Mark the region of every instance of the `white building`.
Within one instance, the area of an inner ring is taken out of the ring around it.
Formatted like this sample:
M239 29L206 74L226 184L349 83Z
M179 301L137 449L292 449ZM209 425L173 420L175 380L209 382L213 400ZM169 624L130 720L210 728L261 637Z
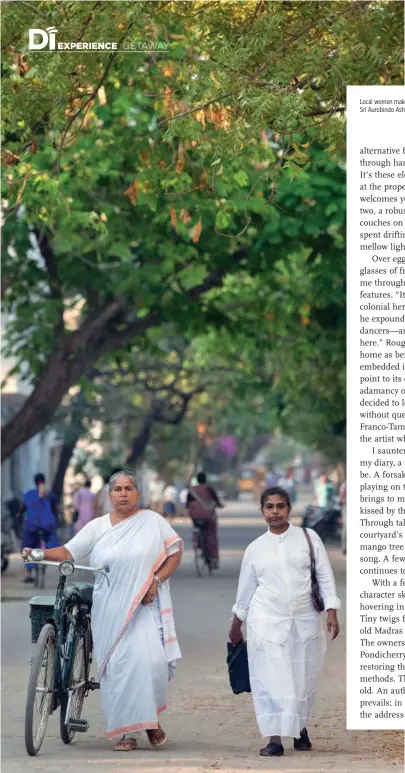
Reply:
M26 443L19 447L1 466L1 501L5 502L15 496L21 497L22 493L33 486L33 478L39 471L44 474L48 483L51 483L59 461L60 441L53 430L44 430ZM7 380L2 390L1 405L1 422L2 428L17 413L29 395L30 389L28 385L20 380L18 376L14 375L9 378L7 376L14 364L12 360L3 357L1 361L1 381ZM0 324L3 330L5 321L3 316Z

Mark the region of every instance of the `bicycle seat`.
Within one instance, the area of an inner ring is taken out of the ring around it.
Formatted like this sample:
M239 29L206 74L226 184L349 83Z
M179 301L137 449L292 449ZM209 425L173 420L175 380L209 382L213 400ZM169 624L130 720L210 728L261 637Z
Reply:
M77 594L83 603L91 604L93 596L93 585L89 583L83 582L78 582L67 585L65 591L67 599L70 599L73 595Z

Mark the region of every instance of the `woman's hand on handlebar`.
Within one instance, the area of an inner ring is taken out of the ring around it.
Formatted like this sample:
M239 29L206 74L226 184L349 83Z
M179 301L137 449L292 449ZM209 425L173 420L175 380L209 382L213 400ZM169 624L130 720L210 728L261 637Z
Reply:
M46 549L44 552L44 559L47 560L57 562L69 561L73 561L73 558L69 551L65 547L61 547ZM22 554L24 559L26 560L32 552L32 548L23 548Z

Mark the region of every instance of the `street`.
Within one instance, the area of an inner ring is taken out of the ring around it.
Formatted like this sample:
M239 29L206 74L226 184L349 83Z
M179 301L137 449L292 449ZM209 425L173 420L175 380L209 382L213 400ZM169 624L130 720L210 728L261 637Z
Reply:
M7 773L20 773L28 767L30 771L79 771L86 765L103 773L130 770L162 771L165 767L179 773L192 773L214 769L228 773L245 770L324 773L329 770L339 773L403 770L403 734L398 732L361 732L345 730L345 559L337 546L329 551L343 607L340 613L341 635L329 648L318 697L316 713L308 727L313 746L311 753L293 751L291 738L286 740L284 757L271 760L259 757L258 749L265 744L258 733L250 695L233 695L229 686L225 660L227 637L241 559L245 546L264 531L263 521L252 502L229 503L220 517L221 569L212 577L197 578L194 568L190 525L177 518L174 527L185 540L184 560L172 583L176 625L183 656L171 685L169 706L161 720L170 740L164 748L154 751L148 744L146 735L138 736L139 749L128 754L112 752L109 742L103 737L104 725L97 693L90 695L84 704L83 717L91 721L88 734L78 735L70 746L63 746L58 733L59 713L50 718L46 738L37 758L28 758L24 744L24 711L30 659L34 646L30 642L30 625L27 600L37 592L22 585L20 559L16 558L3 578L2 631L3 676L2 681L2 736L3 770ZM47 575L47 589L39 593L52 594L52 573L51 569Z

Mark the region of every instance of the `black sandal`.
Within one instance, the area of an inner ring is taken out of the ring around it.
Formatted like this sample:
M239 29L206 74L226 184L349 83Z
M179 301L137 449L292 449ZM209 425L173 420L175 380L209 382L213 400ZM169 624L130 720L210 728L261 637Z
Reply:
M284 748L282 744L278 744L273 742L269 742L269 744L264 748L260 750L260 756L270 757L271 756L284 756Z
M312 745L309 738L306 728L303 728L300 733L300 738L298 739L294 738L294 749L302 751L308 751L312 749Z

